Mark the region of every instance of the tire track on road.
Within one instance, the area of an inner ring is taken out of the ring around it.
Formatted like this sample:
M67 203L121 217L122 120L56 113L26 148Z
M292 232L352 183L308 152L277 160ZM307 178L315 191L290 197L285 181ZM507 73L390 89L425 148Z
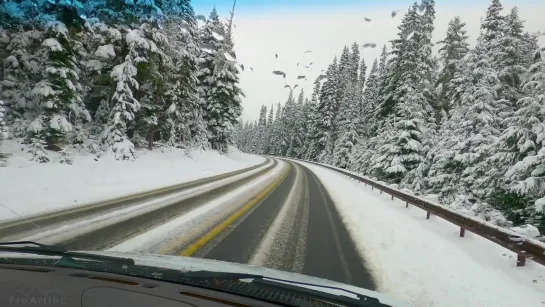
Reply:
M244 263L314 276L370 289L375 289L374 281L358 252L327 191L314 173L304 166L295 162L288 161L293 166L287 179L254 209L214 239L211 244L194 254L194 256L240 263Z
M260 168L270 163L270 159L267 158L263 163L239 170L180 184L170 186L150 191L128 195L95 203L83 205L37 215L0 223L0 237L3 240L13 240L24 237L43 232L50 229L59 227L75 221L87 219L131 206L137 205L156 198L169 196L199 186L215 182ZM40 226L37 229L35 225Z

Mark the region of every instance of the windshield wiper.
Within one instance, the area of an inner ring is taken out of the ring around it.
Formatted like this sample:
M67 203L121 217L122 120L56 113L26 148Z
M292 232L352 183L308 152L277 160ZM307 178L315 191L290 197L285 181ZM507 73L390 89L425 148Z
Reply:
M184 283L195 283L201 286L206 286L205 281L210 281L210 285L217 290L218 284L222 281L227 281L252 280L249 284L253 284L258 287L275 287L286 291L303 293L313 297L319 297L326 301L336 301L347 304L352 305L374 307L385 307L390 305L383 304L376 298L368 296L349 290L338 287L321 285L283 279L254 274L230 272L218 272L202 270L200 271L190 271L182 273L181 276ZM336 295L298 286L297 285L340 291L354 295L357 299L351 297L340 295ZM236 288L231 290L229 286L224 288L220 286L223 290L239 294Z
M66 250L55 246L47 245L31 241L13 241L11 242L0 242L0 252L6 252L32 254L46 256L58 256L62 257L57 264L60 266L73 264L73 262L77 262L75 258L95 261L127 265L135 265L134 259L85 253Z

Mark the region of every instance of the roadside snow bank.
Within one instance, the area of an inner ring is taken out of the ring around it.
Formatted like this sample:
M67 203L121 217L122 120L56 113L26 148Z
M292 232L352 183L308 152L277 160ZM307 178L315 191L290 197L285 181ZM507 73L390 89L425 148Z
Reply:
M545 268L531 261L524 267L516 267L516 254L487 240L468 232L464 238L458 237L458 227L439 218L426 219L426 213L418 208L411 206L407 210L404 203L398 200L391 201L389 194L382 194L346 177L324 168L307 163L302 163L314 172L320 179L330 194L340 214L368 267L377 281L378 291L408 302L420 307L433 306L545 306Z
M6 167L0 167L0 204L8 207L21 215L30 215L98 201L194 180L252 166L263 162L264 158L243 153L232 147L225 156L211 150L195 150L188 153L180 149L155 150L151 151L145 150L138 151L138 159L132 162L118 161L107 155L95 162L94 155L72 152L73 164L67 165L56 162L60 156L57 152L47 152L52 162L41 164L28 160L27 147L13 140L9 140L2 143L0 151L12 155L8 158ZM15 214L0 205L0 220L18 218Z

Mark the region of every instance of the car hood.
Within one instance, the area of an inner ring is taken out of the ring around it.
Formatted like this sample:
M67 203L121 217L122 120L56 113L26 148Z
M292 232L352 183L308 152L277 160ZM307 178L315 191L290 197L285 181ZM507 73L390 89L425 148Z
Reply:
M296 273L287 272L266 268L247 265L216 260L178 256L119 252L113 252L107 251L96 252L82 251L82 252L120 257L131 258L139 265L179 270L183 272L190 271L197 271L201 270L221 272L231 272L261 275L267 277L276 278L319 285L339 288L355 292L367 296L377 298L381 303L397 307L415 307L407 303L395 299L389 296L373 291L329 280ZM301 286L312 289L337 295L354 296L346 292L339 290L308 286Z

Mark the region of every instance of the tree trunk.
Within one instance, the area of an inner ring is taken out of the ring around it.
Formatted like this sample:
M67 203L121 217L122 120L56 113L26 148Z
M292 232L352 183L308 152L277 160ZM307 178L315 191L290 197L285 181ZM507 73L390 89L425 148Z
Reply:
M153 149L153 145L155 132L155 126L152 126L150 129L149 137L148 142L148 149L151 150Z

